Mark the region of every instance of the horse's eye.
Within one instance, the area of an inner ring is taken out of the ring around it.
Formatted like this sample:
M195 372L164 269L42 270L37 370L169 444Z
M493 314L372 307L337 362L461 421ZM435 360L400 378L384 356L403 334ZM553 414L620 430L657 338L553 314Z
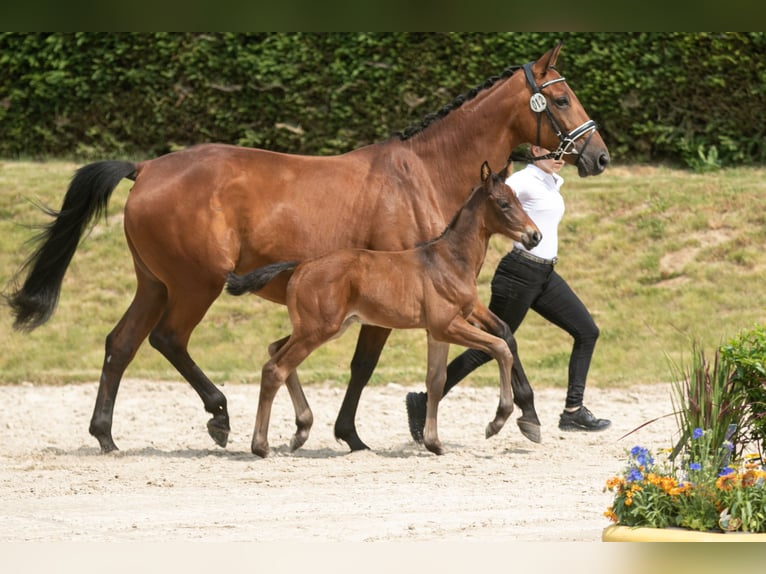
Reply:
M569 100L567 96L563 96L555 99L555 104L559 107L564 107L568 105L569 104Z

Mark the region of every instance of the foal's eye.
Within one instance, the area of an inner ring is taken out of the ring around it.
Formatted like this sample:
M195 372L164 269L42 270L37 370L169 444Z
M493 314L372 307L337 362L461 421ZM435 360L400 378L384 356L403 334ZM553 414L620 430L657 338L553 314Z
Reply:
M499 207L504 210L508 209L510 207L510 203L508 201L500 199L498 202Z

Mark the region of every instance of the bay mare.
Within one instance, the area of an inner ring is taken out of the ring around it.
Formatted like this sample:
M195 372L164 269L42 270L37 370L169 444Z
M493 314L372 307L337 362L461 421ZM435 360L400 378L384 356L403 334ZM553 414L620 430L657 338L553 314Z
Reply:
M217 444L225 447L230 429L226 397L192 359L187 348L190 336L224 286L228 273L243 273L273 262L306 259L349 246L383 251L406 249L439 234L476 184L476 167L486 159L491 165L503 165L514 147L529 141L564 154L582 177L602 173L609 160L608 149L577 97L555 68L561 44L522 67L511 67L427 118L420 127L344 154L325 157L302 156L220 144L201 145L141 162L101 161L77 169L59 210L39 238L37 247L19 273L6 298L15 316L14 328L27 332L45 323L55 311L64 275L78 244L91 222L104 212L114 189L123 177L135 181L124 208L124 229L136 273L136 293L126 312L106 338L101 377L89 429L104 453L118 449L112 437L113 411L122 375L146 338L196 390L209 414L208 432ZM391 330L387 328L363 325L350 366L350 381L333 430L353 450L368 448L357 434L355 420L359 398L375 367ZM514 400L523 413L517 422L524 435L539 441L539 423L529 382L516 356L513 371ZM258 293L261 297L284 305L287 276L279 277Z
M242 276L232 273L227 280L227 291L236 295L258 291L285 271L293 271L287 286L286 303L292 327L290 336L275 342L269 348L271 359L263 366L257 415L251 449L254 454L264 457L269 453L268 434L271 406L278 389L286 382L295 404L297 430L291 441L292 451L305 443L313 421L313 415L295 373L298 366L318 347L341 334L354 321L391 329L426 329L428 336L428 354L426 384L428 396L424 442L429 451L442 455L444 450L437 433L437 408L445 384L449 344L455 344L480 349L496 359L500 370L500 400L494 420L487 426L486 437L493 436L502 428L513 409L511 374L513 359L507 340L511 330L487 308L485 316L474 312L478 299L477 276L483 264L491 235L500 233L530 249L540 243L540 231L524 210L515 194L505 183L508 165L498 174L494 174L486 162L481 167L481 182L439 237L411 249L399 251L376 251L348 248L302 262L273 263ZM490 334L499 331L504 337Z

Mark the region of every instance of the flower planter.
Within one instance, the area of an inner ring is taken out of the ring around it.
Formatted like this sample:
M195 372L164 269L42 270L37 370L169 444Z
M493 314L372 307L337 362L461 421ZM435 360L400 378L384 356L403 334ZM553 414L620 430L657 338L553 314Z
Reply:
M735 532L728 533L704 532L679 528L653 528L612 525L605 528L602 533L602 541L607 542L766 542L766 533L757 533Z

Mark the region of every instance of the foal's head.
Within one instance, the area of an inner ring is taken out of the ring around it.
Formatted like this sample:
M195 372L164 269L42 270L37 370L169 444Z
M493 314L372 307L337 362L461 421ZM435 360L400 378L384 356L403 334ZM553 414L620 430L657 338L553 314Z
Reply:
M485 218L485 224L489 232L502 234L523 244L525 248L531 249L537 245L542 238L542 234L532 220L524 210L515 193L505 182L507 177L508 165L499 173L493 173L486 160L481 167L481 187L486 194L487 206Z

